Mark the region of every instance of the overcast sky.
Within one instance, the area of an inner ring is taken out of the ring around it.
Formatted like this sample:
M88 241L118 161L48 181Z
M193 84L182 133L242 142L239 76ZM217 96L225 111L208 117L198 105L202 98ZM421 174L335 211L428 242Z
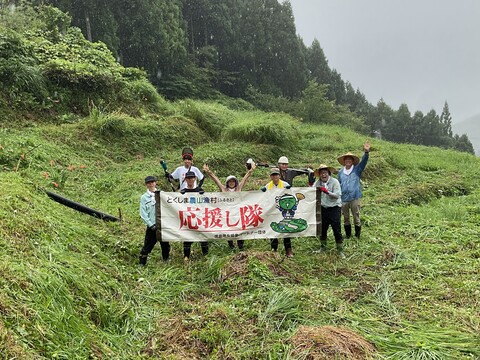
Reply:
M480 113L480 0L291 0L297 31L308 47L316 37L324 51L330 66L340 73L344 81L349 81L355 89L359 88L374 106L380 98L395 109L405 102L413 115L416 109L426 113L433 108L440 114L445 101L448 102L453 122L459 122Z

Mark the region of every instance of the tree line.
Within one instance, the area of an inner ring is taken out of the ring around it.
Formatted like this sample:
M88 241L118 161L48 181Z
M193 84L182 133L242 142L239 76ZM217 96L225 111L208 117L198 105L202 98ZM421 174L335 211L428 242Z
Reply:
M433 110L425 115L418 111L412 115L404 103L396 111L380 100L375 106L368 102L364 94L342 78L340 73L331 68L318 40L307 46L297 34L290 1L264 0L58 0L31 0L32 5L52 5L69 14L73 25L79 28L89 41L101 41L106 44L119 63L127 67L143 68L160 93L168 99L188 98L215 99L224 96L243 99L266 111L284 111L307 121L345 125L366 133L376 134L387 140L445 147L475 153L467 135L453 135L447 101L440 116ZM4 6L21 2L16 0L1 0Z

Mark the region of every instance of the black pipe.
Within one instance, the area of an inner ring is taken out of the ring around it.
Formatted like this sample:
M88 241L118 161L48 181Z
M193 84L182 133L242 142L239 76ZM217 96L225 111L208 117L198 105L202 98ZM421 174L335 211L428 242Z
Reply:
M100 219L106 221L121 221L121 219L116 217L99 211L91 208L84 205L71 200L52 192L45 190L45 191L50 198L55 201L78 211Z

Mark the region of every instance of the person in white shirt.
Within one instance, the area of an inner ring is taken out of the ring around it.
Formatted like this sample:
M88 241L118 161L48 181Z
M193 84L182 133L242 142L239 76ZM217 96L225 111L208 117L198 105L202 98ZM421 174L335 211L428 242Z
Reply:
M182 155L183 165L178 167L171 174L165 171L165 177L179 181L179 190L183 190L188 186L185 180L185 176L187 172L191 172L195 173L196 177L199 181L198 188L201 188L204 180L204 175L197 167L193 166L193 150L190 148L184 148L182 151ZM194 187L197 188L197 184L195 181Z

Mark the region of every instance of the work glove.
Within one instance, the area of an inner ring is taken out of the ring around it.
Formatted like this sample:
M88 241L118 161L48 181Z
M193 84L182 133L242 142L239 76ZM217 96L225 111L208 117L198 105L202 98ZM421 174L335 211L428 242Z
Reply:
M156 224L152 225L148 228L152 231L156 231L156 225L154 225Z
M165 171L165 176L164 174L165 178L169 179L171 175L170 174L169 172Z
M266 192L267 188L266 187L262 187L261 190L262 192Z
M285 186L286 189L289 189L293 186L290 185Z
M329 193L328 189L324 186L319 189L326 194L330 194Z
M199 194L203 195L205 193L204 189L200 188L198 190Z

